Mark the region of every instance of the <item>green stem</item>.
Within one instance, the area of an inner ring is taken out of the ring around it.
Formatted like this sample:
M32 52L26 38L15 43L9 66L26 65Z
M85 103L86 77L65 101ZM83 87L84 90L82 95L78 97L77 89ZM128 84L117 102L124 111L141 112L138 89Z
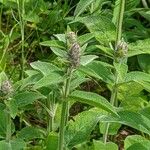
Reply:
M55 98L54 94L55 93L51 92L48 97L47 102L47 107L51 113L52 112L53 112L51 116L50 116L48 112L47 114L47 120L48 126L47 131L48 129L48 135L50 131L51 133L53 130L53 128L54 116L53 117L54 112Z
M59 142L58 144L59 150L64 150L64 133L66 124L68 119L69 111L69 105L67 100L66 100L69 93L70 87L70 83L72 75L72 69L71 71L67 70L69 71L68 74L68 78L66 80L64 92L64 96L62 106L61 116L60 129Z
M6 140L8 143L11 139L11 117L8 111L7 114L7 122L6 135Z
M20 78L23 79L24 77L24 67L25 63L24 48L25 41L24 28L24 23L25 25L24 21L23 16L24 18L25 11L24 4L24 0L20 1L21 0L18 0L18 10L20 23L21 33L21 71Z
M117 25L117 30L116 43L116 48L118 44L121 39L122 35L122 30L123 18L125 7L125 0L120 0L120 4L119 13Z
M119 77L117 72L115 72L116 76L115 74L116 79L115 77L115 82L113 88L112 89L110 103L114 106L117 100L117 94L118 90L117 86ZM105 131L103 137L103 142L106 143L107 142L107 138L110 125L110 123L107 123L105 129Z
M145 8L149 8L147 3L146 0L142 0L142 3Z
M117 30L116 43L115 50L117 50L117 46L120 40L121 40L122 34L122 30L123 18L125 6L125 0L120 0L120 5L118 19L117 26ZM115 79L114 84L112 88L111 97L110 102L113 106L119 102L117 102L117 98L118 88L117 87L119 78L118 73L115 69ZM108 134L110 123L107 123L105 129L103 137L103 142L106 143L107 141ZM116 62L116 58L114 56L114 62Z

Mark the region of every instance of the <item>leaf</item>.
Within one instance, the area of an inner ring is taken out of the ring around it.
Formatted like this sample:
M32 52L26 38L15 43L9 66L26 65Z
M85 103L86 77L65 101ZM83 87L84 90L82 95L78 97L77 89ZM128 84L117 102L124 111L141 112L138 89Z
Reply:
M55 47L51 47L51 49L55 55L56 55L63 58L68 58L68 55L66 51L60 49Z
M60 83L61 82L63 82L63 77L59 74L54 72L52 73L51 73L46 76L45 76L36 83L35 84L33 87L33 89L36 89L47 86Z
M22 129L21 128L21 132L20 130L17 136L17 137L26 141L29 141L33 139L40 139L44 138L43 132L39 129L35 127L26 127Z
M0 141L0 150L12 150L11 147L12 146L8 143L4 141Z
M58 72L59 68L52 64L47 62L36 61L31 63L30 62L31 67L36 70L40 71L43 75L47 75L52 72L57 70Z
M115 143L111 142L107 142L105 145L102 141L98 141L94 140L93 142L94 146L94 150L118 150L118 147Z
M64 42L62 43L66 43L66 35L64 34L54 34L54 35L58 40Z
M146 115L142 114L139 112L135 112L124 110L125 111L121 111L117 112L117 113L119 117L115 116L117 117L113 116L115 117L111 116L102 116L100 120L100 121L105 122L111 122L109 123L113 122L120 123L131 127L145 133L150 135L150 120ZM149 110L149 115L150 113L150 108Z
M10 115L14 120L18 112L18 108L14 100L10 100L10 101L5 102L10 112Z
M56 150L58 146L58 134L54 133L50 133L47 138L46 141L46 150Z
M118 83L124 82L125 80L126 75L128 70L128 66L127 65L122 63L123 64L118 63L114 63L114 66L118 75Z
M148 150L150 146L150 141L139 135L132 135L130 136L129 136L125 139L124 144L125 142L124 148L125 146L125 150L136 150L134 149L143 150Z
M0 124L0 135L3 139L4 138L6 137L7 125L8 121L7 123L8 113L7 115L5 108L4 110L0 110L0 121L1 119ZM13 122L11 120L11 134L13 134L15 129Z
M137 82L135 81L145 81L149 82L150 80L150 74L145 73L143 72L137 71L134 71L127 73L125 81L128 82L133 81Z
M117 134L119 129L120 129L121 125L122 124L116 123L112 123L109 125L108 134L109 135L116 135ZM105 130L106 130L107 123L100 122L102 123L99 123L100 132L101 134L105 134Z
M91 62L95 59L99 57L95 55L83 55L85 56L81 56L80 64L84 66Z
M84 70L84 68L80 68L80 70L88 74L89 72L89 76L91 73L91 76L94 75L94 77L98 77L96 78L101 79L105 82L108 83L113 83L114 81L114 75L112 73L110 68L107 68L105 64L98 61L94 61L92 62L87 65L86 66Z
M81 46L85 45L88 41L92 39L94 36L92 33L87 33L78 37L78 42L79 42Z
M49 41L45 41L40 43L40 45L45 46L59 48L60 49L64 49L65 50L66 49L64 43L62 41L56 40L51 40Z
M88 79L90 78L78 77L76 78L75 79L71 81L70 88L72 90L78 87L79 87L79 85L90 80Z
M14 103L18 106L16 107L23 107L29 104L31 104L35 101L39 99L45 99L46 97L38 92L24 91L26 92L19 93L15 95L14 95L13 99Z
M26 143L21 139L15 139L11 141L10 142L11 146L11 150L21 150L25 148L26 147Z
M103 97L95 93L82 91L75 90L77 91L72 92L68 98L69 100L73 100L88 104L92 106L93 106L106 110L108 112L115 114L117 114L114 107Z
M74 16L78 17L79 15L83 13L88 6L93 2L95 1L93 0L85 0L87 1L83 0L80 0L76 7L75 11L74 12Z
M107 54L113 58L113 50L111 48L105 47L101 45L96 45L97 49L98 48L103 52Z
M66 147L70 148L70 149L74 146L78 144L82 143L87 140L90 134L98 122L99 120L98 114L99 114L98 112L86 111L84 112L83 112L78 115L73 119L76 121L72 121L72 120L68 122L65 132L65 139Z
M143 55L139 55L137 56L138 58L138 62L142 70L145 71L145 72L150 74L150 64L149 66L150 55L146 54L148 55L144 54Z
M75 20L82 23L84 23L91 33L93 33L93 34L97 41L102 44L105 45L109 46L109 44L111 41L115 41L115 37L116 33L115 25L112 22L112 18L110 16L106 15L103 14L103 15L99 13L98 15L90 15L86 17L82 17Z
M129 57L141 54L150 54L149 48L150 50L150 43L149 45L150 41L150 38L147 39L143 40L139 40L134 43L132 43L128 44L129 49L128 53L128 57Z
M89 76L102 80L102 78L91 69L85 66L80 66L79 71Z

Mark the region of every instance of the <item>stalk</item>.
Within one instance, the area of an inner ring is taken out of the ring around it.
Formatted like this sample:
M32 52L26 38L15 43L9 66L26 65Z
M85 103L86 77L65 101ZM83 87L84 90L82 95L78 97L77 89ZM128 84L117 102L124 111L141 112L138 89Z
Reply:
M72 70L73 72L72 68L70 71L68 68L68 78L66 80L64 91L63 101L62 106L61 116L60 129L59 142L58 144L59 150L63 150L64 148L64 136L65 126L67 122L69 113L69 104L67 100L66 100L68 96L70 89L70 83L72 75Z
M125 6L125 0L120 0L120 5L118 18L117 27L117 32L116 41L115 50L117 50L117 46L120 40L121 40L122 34L122 30L123 18ZM112 88L111 97L110 102L113 106L118 103L117 100L117 96L118 90L117 86L119 78L118 73L115 69L115 79L114 84ZM107 123L105 129L105 131L103 137L103 142L106 143L107 141L108 134L110 123ZM114 62L116 62L116 58L114 56ZM122 63L120 62L119 62L120 64Z
M21 71L20 78L23 79L24 77L24 67L25 63L24 48L25 39L24 30L25 30L24 27L25 23L23 17L25 13L25 9L24 4L25 3L24 0L20 1L21 0L18 0L18 11L20 23L21 33Z
M6 140L8 143L11 139L11 117L8 111L7 114L7 121L6 134Z
M48 112L47 114L47 122L48 126L47 131L48 129L48 135L50 131L51 133L53 130L53 128L54 116L53 117L54 111L53 113L54 109L55 101L54 93L53 92L49 94L47 101L47 107L51 114L51 112L53 112L51 116L50 116Z
M144 8L149 8L147 3L146 0L142 0L142 5L143 3Z

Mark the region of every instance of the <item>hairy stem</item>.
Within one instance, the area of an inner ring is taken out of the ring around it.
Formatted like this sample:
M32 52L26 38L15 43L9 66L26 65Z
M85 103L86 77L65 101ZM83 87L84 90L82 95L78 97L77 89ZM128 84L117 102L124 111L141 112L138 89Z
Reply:
M7 114L7 121L6 134L6 140L8 143L11 139L11 117L8 111Z
M48 135L50 131L51 133L53 130L54 115L54 109L55 101L55 97L53 92L51 92L48 97L47 102L47 107L50 112L48 113L47 114L47 122L48 126L47 131L48 129ZM52 113L52 115L48 115L51 113Z
M59 138L59 142L58 144L59 150L64 150L64 133L66 124L68 119L69 111L69 105L67 100L66 100L69 93L70 87L70 83L72 75L72 70L69 70L68 68L68 78L66 80L64 92L62 107L61 116L60 129L59 134L60 132Z
M21 69L20 78L23 79L24 77L24 68L25 62L24 47L25 42L24 27L25 23L23 17L25 13L24 2L25 4L24 0L20 1L21 0L18 0L18 9L19 19L21 31Z
M145 8L149 8L147 3L146 0L142 0L142 3Z
M116 43L115 50L117 50L117 46L120 40L121 40L122 34L122 30L123 18L125 6L125 0L120 0L120 5L118 19L117 26L117 30ZM115 74L115 79L114 84L112 88L110 103L114 106L116 103L117 105L117 96L118 90L117 86L119 78L118 73L115 69L115 73L114 76ZM103 137L103 142L106 143L107 141L108 134L110 123L107 123L105 129ZM116 62L116 58L114 56L114 62Z
M118 18L117 27L116 26L117 31L116 42L116 48L118 44L118 43L121 39L122 35L122 30L123 18L125 6L125 0L120 0L120 5L119 12L118 16L119 14Z

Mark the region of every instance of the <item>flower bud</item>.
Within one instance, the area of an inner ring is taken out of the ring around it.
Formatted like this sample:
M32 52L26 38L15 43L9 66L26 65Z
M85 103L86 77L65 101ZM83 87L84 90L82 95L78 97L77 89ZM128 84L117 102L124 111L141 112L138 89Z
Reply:
M120 58L125 57L127 54L128 50L128 46L126 42L123 40L123 39L119 41L116 49L116 56Z
M67 38L70 44L74 44L77 40L77 37L75 33L74 32L70 32L67 34Z
M68 53L68 59L70 62L71 67L76 68L80 65L80 47L78 43L74 43L74 45L73 43Z
M13 90L11 83L9 80L5 80L7 81L3 81L0 87L0 92L2 95L3 96L4 96L11 93Z

